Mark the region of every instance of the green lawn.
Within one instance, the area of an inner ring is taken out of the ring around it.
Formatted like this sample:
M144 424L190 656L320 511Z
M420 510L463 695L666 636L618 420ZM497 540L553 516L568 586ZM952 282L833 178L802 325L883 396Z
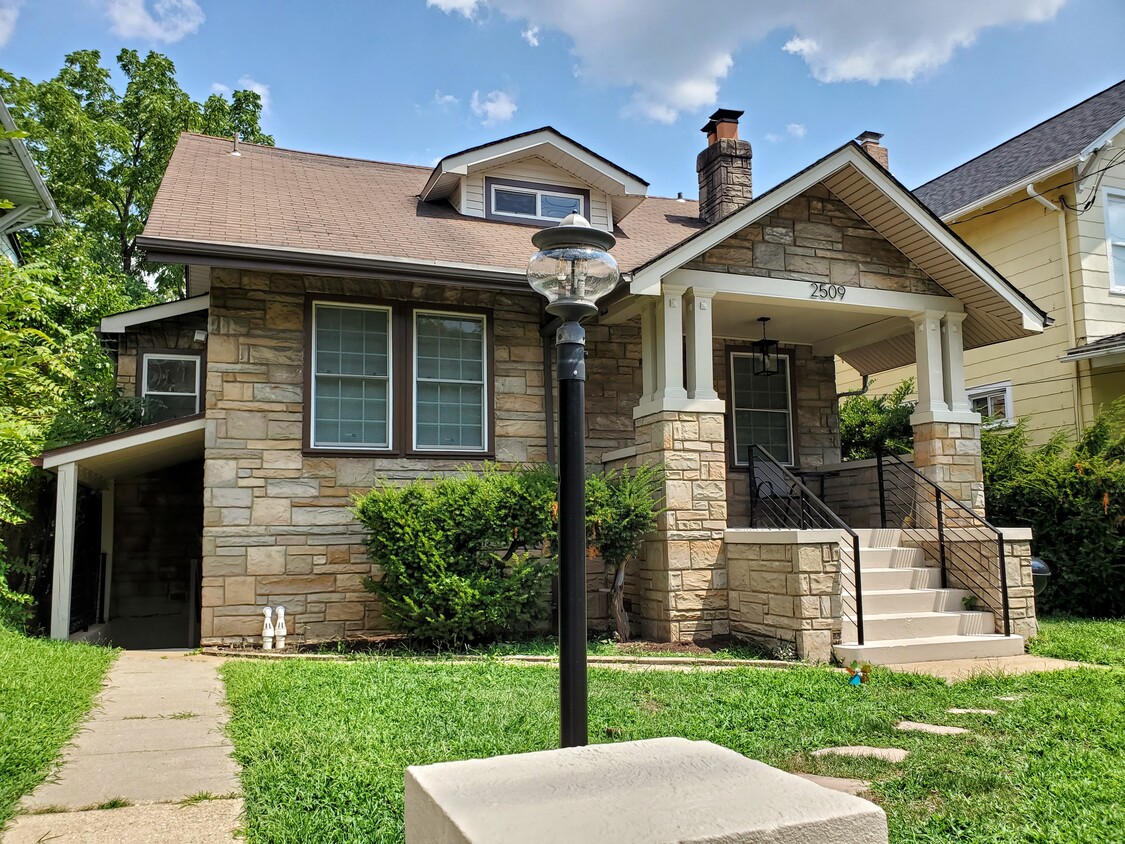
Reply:
M13 814L18 800L42 781L50 765L88 711L105 673L115 657L115 652L105 648L25 637L0 628L0 828Z
M1041 618L1039 633L1029 644L1029 650L1036 655L1107 665L1125 666L1125 619L1107 620L1093 620L1064 616Z
M801 666L785 671L738 669L721 672L631 672L591 669L590 735L594 742L674 735L711 740L784 769L873 779L875 798L889 814L893 842L1125 841L1125 815L1119 805L1125 790L1125 671L1086 669L1010 678L983 677L950 686L929 678L876 671L868 686L850 688L841 672ZM403 772L406 765L552 748L557 742L557 673L551 668L503 665L492 661L456 664L380 659L339 663L231 662L222 668L234 714L229 728L242 766L249 842L332 841L401 842ZM812 749L841 744L897 745L913 752L896 767L876 760L809 757ZM971 735L933 736L896 732L891 725L900 718L972 727ZM951 707L1000 709L999 716L947 715ZM1013 702L997 701L999 695L1018 695Z

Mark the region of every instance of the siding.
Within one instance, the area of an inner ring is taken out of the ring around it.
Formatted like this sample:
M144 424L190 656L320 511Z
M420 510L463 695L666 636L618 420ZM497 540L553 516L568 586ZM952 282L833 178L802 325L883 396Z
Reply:
M463 203L459 210L466 216L485 217L485 176L579 188L591 191L591 206L588 217L594 227L608 229L612 227L611 212L608 197L604 192L598 191L568 172L537 157L510 164L485 172L469 175L463 179Z
M1078 185L1079 190L1072 205L1086 201L1095 187L1094 203L1090 209L1077 217L1075 229L1071 236L1071 250L1076 253L1081 267L1080 282L1076 295L1076 303L1080 303L1082 309L1078 335L1080 340L1091 341L1125 331L1125 293L1111 293L1105 225L1104 204L1106 189L1125 194L1125 167L1120 165L1105 172L1098 185L1098 175L1088 178ZM1112 148L1098 158L1092 169L1097 170L1107 166L1115 153L1119 153L1125 138L1124 131L1114 139ZM1125 285L1125 279L1118 279L1118 285Z

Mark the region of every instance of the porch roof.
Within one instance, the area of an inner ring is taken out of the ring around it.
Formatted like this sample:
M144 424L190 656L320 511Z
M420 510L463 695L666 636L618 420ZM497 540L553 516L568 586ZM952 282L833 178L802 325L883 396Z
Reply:
M640 266L632 275L630 290L633 294L658 295L662 278L819 183L824 185L965 307L967 315L963 328L965 348L979 347L1040 332L1053 320L1000 274L853 141L765 193L725 219L687 239ZM903 333L840 354L842 358L862 373L878 372L914 362L915 347L911 328L905 324Z
M53 471L66 464L77 464L80 470L88 474L82 480L96 486L102 485L98 481L148 473L194 459L202 459L204 452L204 434L206 421L202 413L188 417L155 424L47 451L41 456L43 468Z

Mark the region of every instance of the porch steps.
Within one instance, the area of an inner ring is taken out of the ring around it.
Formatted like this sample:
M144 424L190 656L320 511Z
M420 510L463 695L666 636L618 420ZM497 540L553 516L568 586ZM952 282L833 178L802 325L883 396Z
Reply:
M859 530L865 645L847 642L835 646L836 657L845 665L855 661L877 664L890 664L1021 655L1024 649L1023 637L995 634L995 617L990 611L965 610L962 599L972 594L964 589L940 589L940 570L926 565L922 549L900 546L901 531L893 529Z

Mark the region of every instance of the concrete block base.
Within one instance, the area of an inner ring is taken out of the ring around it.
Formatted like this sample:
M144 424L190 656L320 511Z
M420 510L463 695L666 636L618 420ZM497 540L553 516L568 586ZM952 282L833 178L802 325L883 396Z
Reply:
M773 844L887 844L887 820L881 808L861 798L833 791L713 744L677 738L659 739L565 749L407 768L405 780L406 844L559 844L577 842L588 844L672 844L676 842L739 844L766 842Z

